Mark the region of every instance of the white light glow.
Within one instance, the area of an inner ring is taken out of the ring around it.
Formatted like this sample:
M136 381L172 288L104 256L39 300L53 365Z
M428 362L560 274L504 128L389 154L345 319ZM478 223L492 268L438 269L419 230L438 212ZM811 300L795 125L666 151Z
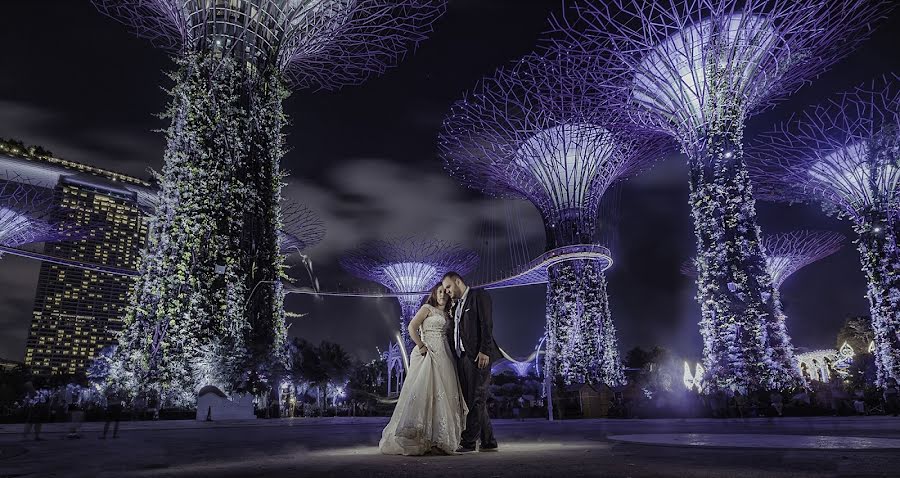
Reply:
M7 246L12 246L19 245L16 237L20 236L27 232L31 227L28 217L20 213L8 208L0 207L0 244Z
M830 379L833 364L834 364L840 359L838 350L832 349L823 349L808 352L796 355L796 359L800 366L801 370L805 369L807 377L812 380L826 382Z
M418 262L402 262L388 265L384 267L385 274L390 277L396 292L415 292L422 291L431 285L430 283L435 280L438 272L437 268L430 264Z
M695 371L692 375L689 363L686 361L684 362L683 383L687 390L691 390L695 389L699 392L702 391L703 381L703 377L705 370L700 363L697 363L695 367Z
M542 131L523 143L516 153L516 163L530 173L541 185L554 206L559 209L565 209L583 207L589 198L590 189L598 173L609 166L609 162L614 160L614 142L610 132L600 127L588 124L560 125Z
M849 203L861 207L875 205L877 199L890 199L900 193L900 169L894 164L870 164L867 160L867 145L861 141L828 154L820 161L813 164L809 171L809 175L814 179L823 183L828 190L833 190Z
M692 374L690 366L686 360L684 364L683 383L686 389L692 390L694 386L694 378Z
M633 98L640 105L679 123L701 124L705 108L709 108L714 101L707 69L713 64L725 72L733 92L743 96L734 100L750 100L762 95L778 77L779 58L787 52L767 17L736 13L718 22L708 19L674 33L648 53L638 66L633 85Z
M844 358L851 358L855 355L855 351L851 345L845 341L842 345L839 350L840 355Z

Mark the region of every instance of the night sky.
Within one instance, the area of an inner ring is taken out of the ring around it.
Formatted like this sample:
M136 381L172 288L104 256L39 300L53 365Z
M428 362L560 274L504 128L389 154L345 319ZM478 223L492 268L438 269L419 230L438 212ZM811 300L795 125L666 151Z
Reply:
M527 203L503 203L482 197L456 184L442 169L435 139L450 104L496 68L533 50L551 14L561 12L561 0L451 0L447 13L436 25L434 35L398 67L364 85L335 92L295 92L284 105L293 123L286 129L290 149L282 164L292 174L285 195L307 205L323 218L328 233L323 243L309 251L322 288L373 287L348 276L336 264L341 254L364 240L417 233L462 242L483 254L481 277L498 275L507 246L487 239L514 217L522 217L522 226L514 230L530 241L532 255L540 254L542 227L535 209ZM0 77L0 135L47 147L60 157L147 178L149 168L160 169L164 145L158 113L165 109L170 82L164 73L173 65L165 53L130 35L123 26L97 13L87 0L5 0L0 42L4 47ZM684 157L676 155L621 186L615 194L614 266L608 272L610 298L622 353L634 346L663 346L687 357L699 358L701 347L693 282L678 271L694 250ZM848 316L868 314L864 280L855 248L850 244L840 252L798 272L781 287L794 345L811 348L833 347L838 328ZM293 295L287 301L288 310L309 315L291 320L290 333L317 342L324 339L339 342L360 359L373 359L378 345L383 349L398 329L396 300L337 298L319 300ZM820 78L771 110L750 119L746 139L807 106L886 72L900 71L900 14L895 14L857 51ZM0 263L0 357L22 361L39 268L34 260L5 256ZM496 340L513 356L528 356L543 331L545 287L532 286L493 292ZM825 216L818 207L760 203L758 209L764 234L807 228L835 230L851 236L847 223ZM290 272L303 283L304 272L296 268Z

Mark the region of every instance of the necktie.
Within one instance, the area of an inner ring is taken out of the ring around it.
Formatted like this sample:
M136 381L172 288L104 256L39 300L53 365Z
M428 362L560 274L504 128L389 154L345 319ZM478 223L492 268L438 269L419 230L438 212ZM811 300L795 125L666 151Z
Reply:
M462 299L457 304L455 322L455 329L454 333L455 337L454 341L455 343L455 351L457 356L461 356L462 350L461 338L459 333L460 327L460 321L462 314Z

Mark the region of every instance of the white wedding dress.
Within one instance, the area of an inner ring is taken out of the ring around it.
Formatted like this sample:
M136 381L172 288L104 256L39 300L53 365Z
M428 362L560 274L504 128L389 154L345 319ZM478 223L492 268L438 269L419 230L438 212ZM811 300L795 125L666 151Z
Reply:
M422 455L434 449L453 454L458 447L468 411L462 393L455 367L455 361L446 338L447 321L442 311L427 304L429 312L421 327L421 338L428 348L427 354L423 357L417 348L412 351L407 375L404 381L398 401L390 421L383 431L379 446L382 454Z

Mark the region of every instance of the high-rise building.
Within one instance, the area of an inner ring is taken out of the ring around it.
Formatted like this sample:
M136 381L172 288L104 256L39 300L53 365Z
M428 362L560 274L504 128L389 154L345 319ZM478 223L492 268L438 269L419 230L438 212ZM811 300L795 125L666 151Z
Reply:
M143 180L106 170L43 155L16 154L0 151L0 169L12 170L34 183L53 189L60 206L56 209L57 219L81 228L78 239L44 244L44 254L61 259L122 269L135 269L147 235L147 212L152 209L154 191L151 184ZM45 261L41 266L24 362L37 375L75 374L83 371L102 348L115 342L115 333L120 330L133 278Z

